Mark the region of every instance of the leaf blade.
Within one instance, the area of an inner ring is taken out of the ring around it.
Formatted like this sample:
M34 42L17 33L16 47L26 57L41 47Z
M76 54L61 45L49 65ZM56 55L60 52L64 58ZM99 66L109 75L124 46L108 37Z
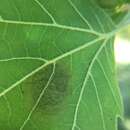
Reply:
M1 53L0 62L1 68L6 69L8 73L6 73L1 69L0 71L4 78L0 77L0 83L2 87L4 83L4 91L3 88L0 94L1 99L0 103L5 105L9 104L6 110L0 109L1 116L0 121L8 125L0 125L0 128L9 129L40 129L46 129L50 130L53 129L57 130L60 129L64 130L69 129L73 130L78 129L86 130L87 129L98 130L102 129L107 130L111 124L111 130L115 130L115 116L122 113L121 106L118 89L114 89L113 85L118 86L113 80L107 81L106 80L110 79L105 72L106 71L105 66L112 63L108 63L103 66L97 59L104 50L105 46L112 54L113 49L110 50L107 45L111 43L105 41L112 38L111 32L113 31L114 26L109 16L94 3L90 1L63 1L55 1L55 9L53 5L53 1L32 1L30 0L31 3L27 4L25 0L22 6L20 1L15 1L11 3L15 5L16 12L12 10L14 6L8 7L7 1L3 1L0 7L2 19L0 22L1 31L0 32L1 47L0 52ZM35 12L34 17L27 16L27 14L31 14L32 8L28 11L26 9L30 6L34 7ZM92 111L90 116L85 110L84 106L87 103L89 104L87 110ZM46 82L49 80L48 88L45 93L42 93L46 86ZM98 71L98 65L100 65L99 78L97 76L94 71ZM53 79L50 82L51 74L51 70L55 71ZM10 11L8 13L4 10L2 8L7 6ZM105 61L105 57L109 59L108 55L102 56L101 61ZM109 74L115 79L115 74L109 69L110 70ZM107 78L103 80L104 86L102 86L102 74ZM13 14L21 14L22 13L21 17L14 17ZM114 108L114 112L109 106L111 102ZM111 97L110 101L106 99L108 95ZM56 64L55 69L52 68L52 64ZM41 20L40 13L44 16ZM103 88L104 89L103 93L99 91ZM94 116L96 121L91 121ZM8 66L12 64L12 69ZM4 103L5 97L6 95L6 103ZM107 114L110 110L112 114ZM110 61L114 62L112 57ZM20 115L20 120L16 121L19 117ZM93 122L97 125L91 125ZM111 86L109 82L111 82L113 86ZM109 91L105 92L109 87ZM118 105L114 105L116 101ZM17 76L12 76L16 73ZM17 72L21 73L19 76ZM94 105L90 102L96 103ZM24 65L21 61L25 62ZM98 80L101 83L97 83ZM38 11L36 11L38 6ZM61 8L66 8L65 10ZM84 100L89 98L89 100ZM85 119L87 117L90 119ZM94 92L90 91L94 90ZM102 98L103 95L104 100Z

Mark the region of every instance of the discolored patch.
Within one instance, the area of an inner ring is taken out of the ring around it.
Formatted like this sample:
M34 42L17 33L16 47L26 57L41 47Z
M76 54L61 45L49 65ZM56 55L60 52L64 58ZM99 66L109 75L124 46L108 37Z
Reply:
M70 72L65 65L56 63L58 64L55 65L55 69L53 68L54 66L52 65L46 66L46 67L35 74L29 79L26 82L26 87L29 87L30 89L32 102L33 106L38 100L39 96L43 93L43 95L42 95L36 108L36 111L41 112L47 113L48 114L53 112L59 111L62 106L62 104L67 96L68 95L69 83L71 77L70 76ZM51 81L50 79L49 85L47 85L49 80L51 76L52 76ZM53 70L54 71L53 76L52 74ZM43 92L43 90L45 90L44 93ZM45 88L46 86L46 90Z

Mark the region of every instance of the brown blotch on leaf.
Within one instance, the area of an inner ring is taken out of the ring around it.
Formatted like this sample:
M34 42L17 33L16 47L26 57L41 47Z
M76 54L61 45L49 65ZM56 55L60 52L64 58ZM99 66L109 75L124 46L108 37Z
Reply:
M69 84L70 78L71 78L69 69L64 64L60 64L56 63L54 73L49 84L45 90L36 108L36 111L39 112L39 111L47 114L50 114L60 111L61 108L62 110L62 105L63 105L66 98L69 92ZM26 83L26 87L30 86L30 90L32 101L32 106L37 102L40 95L44 89L47 84L50 77L53 71L53 64L52 64L45 67L41 70L32 76Z

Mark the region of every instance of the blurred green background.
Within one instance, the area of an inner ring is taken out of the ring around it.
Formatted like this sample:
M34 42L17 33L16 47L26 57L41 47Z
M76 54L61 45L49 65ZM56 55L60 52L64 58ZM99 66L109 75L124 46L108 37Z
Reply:
M117 73L119 84L121 90L122 98L123 96L124 108L124 120L119 120L119 128L117 129L122 130L130 130L130 26L124 30L118 34L117 34L115 42L115 53L117 65Z

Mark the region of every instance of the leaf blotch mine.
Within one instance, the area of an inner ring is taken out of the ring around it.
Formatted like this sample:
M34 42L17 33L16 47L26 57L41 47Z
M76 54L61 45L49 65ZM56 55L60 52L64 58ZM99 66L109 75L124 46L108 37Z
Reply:
M56 64L55 67L54 73L49 83L49 84L45 90L37 106L36 111L38 112L42 112L45 114L51 114L60 111L61 108L62 110L62 105L63 105L66 98L69 92L69 82L71 77L70 75L69 68L67 71L67 67L65 65L61 64ZM53 71L53 65L49 65L32 76L26 83L26 87L29 87L30 89L32 104L34 105L37 101L40 95L44 89L48 82L51 75Z

